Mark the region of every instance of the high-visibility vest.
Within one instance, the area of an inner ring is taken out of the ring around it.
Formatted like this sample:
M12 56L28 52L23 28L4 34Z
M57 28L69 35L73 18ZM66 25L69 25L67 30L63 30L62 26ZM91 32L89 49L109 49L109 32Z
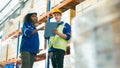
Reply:
M62 38L57 35L56 35L52 37L50 37L50 43L48 47L51 48L51 47L59 49L66 51L67 43L68 41L63 38ZM63 34L64 24L65 26L64 22L63 24L59 25L57 29L58 31L59 32Z

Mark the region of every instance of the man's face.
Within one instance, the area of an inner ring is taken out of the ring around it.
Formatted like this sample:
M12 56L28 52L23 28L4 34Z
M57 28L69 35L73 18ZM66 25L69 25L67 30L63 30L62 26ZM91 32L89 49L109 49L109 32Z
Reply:
M61 14L59 13L54 13L53 16L55 18L56 22L61 22Z

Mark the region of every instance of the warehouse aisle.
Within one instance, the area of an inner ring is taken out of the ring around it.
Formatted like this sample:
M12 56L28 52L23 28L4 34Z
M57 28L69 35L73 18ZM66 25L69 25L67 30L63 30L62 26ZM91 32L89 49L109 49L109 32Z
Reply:
M106 0L43 0L0 0L0 5L1 3L0 10L0 68L21 68L20 44L22 35L22 31L23 19L29 10L33 9L38 13L37 18L38 16L38 21L35 25L37 29L40 27L45 26L49 19L51 23L52 22L56 22L52 15L54 9L58 9L62 11L62 21L69 24L71 27L71 38L68 42L66 46L67 46L67 50L64 57L64 68L120 68L120 60L119 62L120 56L120 46L119 48L120 42L120 1L118 0L110 0L112 1ZM48 68L46 65L47 49L47 41L44 36L45 30L45 29L38 31L39 37L40 45L39 49L41 50L37 55L35 58L34 65L33 63L33 68L41 68L39 67ZM49 68L52 68L51 58L49 59L50 61ZM48 11L48 8L50 8L50 11Z

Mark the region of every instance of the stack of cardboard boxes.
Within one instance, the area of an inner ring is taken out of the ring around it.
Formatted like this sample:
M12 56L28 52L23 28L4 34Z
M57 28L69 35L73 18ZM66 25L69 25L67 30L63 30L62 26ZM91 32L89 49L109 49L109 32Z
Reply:
M120 25L119 21L120 23L119 17L120 19L120 12L119 8L120 4L119 0L112 1L106 0L102 0L94 5L94 7L88 7L84 10L81 12L85 12L81 14L79 14L80 11L76 13L76 17L73 22L74 22L72 26L73 26L72 30L73 32L72 34L73 48L70 50L75 52L71 54L74 58L75 59L71 58L75 61L73 62L76 66L75 68L83 67L86 68L119 68L120 66L119 67L120 61L119 63L120 51L120 46L119 48L120 42ZM86 9L92 8L90 10L86 12ZM81 61L78 62L79 58ZM85 62L83 61L88 60ZM78 6L77 8L79 8ZM76 10L77 12L77 9ZM79 40L81 41L78 41ZM77 67L78 66L80 67Z

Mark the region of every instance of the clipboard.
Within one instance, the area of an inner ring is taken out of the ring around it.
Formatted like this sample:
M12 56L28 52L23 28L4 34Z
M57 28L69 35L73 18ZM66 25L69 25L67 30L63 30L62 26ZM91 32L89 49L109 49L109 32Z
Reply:
M46 23L45 32L44 33L44 37L47 37L54 36L56 35L52 32L54 28L55 29L56 29L58 25L58 23L56 22L49 22L51 23Z

